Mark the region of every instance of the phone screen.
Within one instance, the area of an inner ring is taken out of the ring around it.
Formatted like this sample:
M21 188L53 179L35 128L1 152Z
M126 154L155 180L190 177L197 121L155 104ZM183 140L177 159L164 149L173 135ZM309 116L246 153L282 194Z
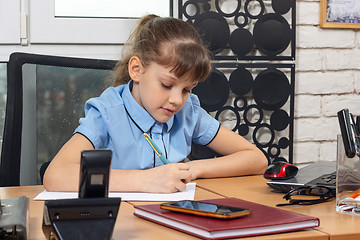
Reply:
M207 203L205 202L185 200L185 201L172 202L168 203L161 204L161 208L163 209L180 212L204 216L220 218L232 218L245 216L251 214L251 210L250 209L235 207L216 204Z

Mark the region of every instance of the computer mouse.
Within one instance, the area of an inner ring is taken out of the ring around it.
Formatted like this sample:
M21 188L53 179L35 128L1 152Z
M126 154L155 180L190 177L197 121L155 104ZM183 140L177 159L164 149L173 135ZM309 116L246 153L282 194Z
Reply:
M265 171L263 175L265 179L270 179L274 180L275 179L284 180L289 179L296 176L298 169L299 168L294 165L287 162L281 161L276 161L269 165L267 169Z

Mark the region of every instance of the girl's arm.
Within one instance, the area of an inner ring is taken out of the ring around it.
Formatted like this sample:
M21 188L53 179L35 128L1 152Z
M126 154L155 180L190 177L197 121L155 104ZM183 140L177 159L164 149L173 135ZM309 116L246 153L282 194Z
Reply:
M179 164L170 164L146 170L117 170L111 169L109 191L125 191L148 192L166 193L180 191L185 189L185 184L191 180L191 173L188 171L190 166L186 163ZM93 149L93 146L87 138L80 134L76 133L72 137L61 149L51 162L46 171L43 180L45 189L49 191L78 191L79 185L79 178L81 151L84 150Z
M78 191L79 185L80 158L82 150L88 150L93 149L93 145L91 143L87 138L80 134L76 133L70 139L60 150L54 158L50 163L46 170L44 175L43 184L46 189L50 191Z
M262 174L268 166L268 161L264 154L254 145L238 134L224 127L220 126L219 131L213 141L209 143L208 147L215 151L224 157L200 160L196 160L188 162L190 164L190 168L192 179L201 178L207 178L224 177L248 175L258 174Z

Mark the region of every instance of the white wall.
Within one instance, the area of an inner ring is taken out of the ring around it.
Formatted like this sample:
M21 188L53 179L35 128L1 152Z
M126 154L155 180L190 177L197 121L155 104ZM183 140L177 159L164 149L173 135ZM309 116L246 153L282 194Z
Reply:
M355 115L360 115L360 31L353 29L323 29L319 27L320 5L319 0L297 0L297 34L296 67L295 101L294 142L294 163L301 163L323 160L328 161L336 161L336 135L340 133L336 112L344 108L348 108Z

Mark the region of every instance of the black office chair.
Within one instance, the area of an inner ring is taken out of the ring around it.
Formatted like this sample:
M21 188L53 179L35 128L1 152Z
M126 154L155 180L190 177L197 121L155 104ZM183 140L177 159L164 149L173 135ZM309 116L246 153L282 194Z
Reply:
M51 56L22 53L12 53L10 57L7 69L8 83L6 110L0 169L0 186L36 185L42 183L42 176L48 163L72 134L78 123L78 119L82 116L85 101L91 97L99 95L104 89L107 78L117 61L105 60Z

